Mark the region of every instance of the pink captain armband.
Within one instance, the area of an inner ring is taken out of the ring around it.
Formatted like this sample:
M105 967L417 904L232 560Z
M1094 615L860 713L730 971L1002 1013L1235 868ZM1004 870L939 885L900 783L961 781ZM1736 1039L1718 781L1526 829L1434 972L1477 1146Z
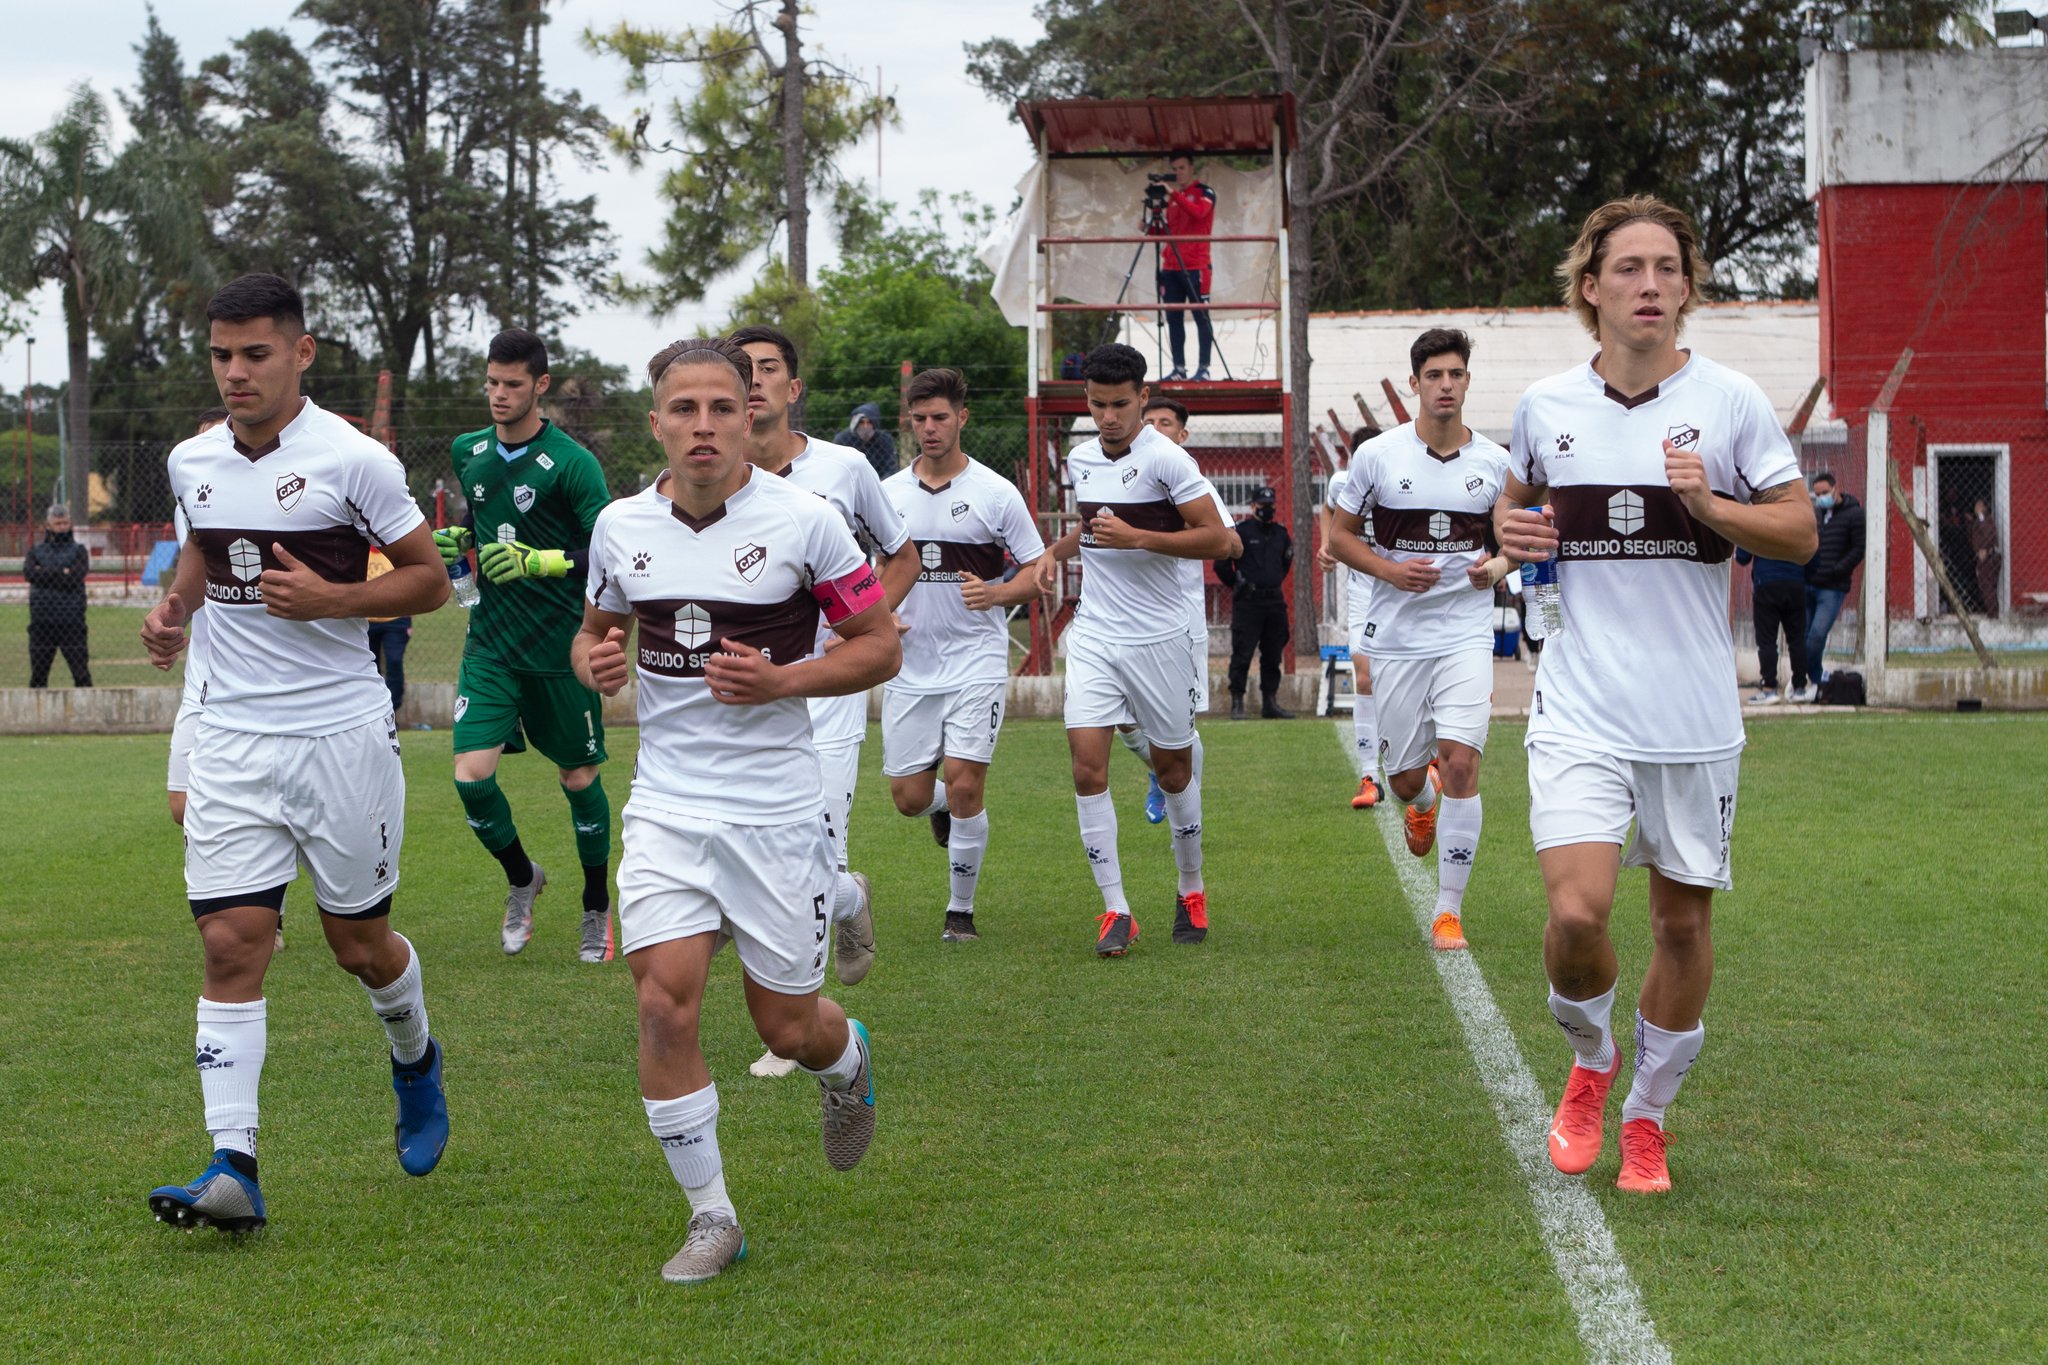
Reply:
M872 567L864 564L852 572L838 579L819 583L813 588L813 595L820 605L827 625L836 625L885 600L885 594Z

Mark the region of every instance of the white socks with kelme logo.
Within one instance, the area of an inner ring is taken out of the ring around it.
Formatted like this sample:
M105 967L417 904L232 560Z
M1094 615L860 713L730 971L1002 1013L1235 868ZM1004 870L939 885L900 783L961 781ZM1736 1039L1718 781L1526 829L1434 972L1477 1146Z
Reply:
M985 809L971 817L953 816L948 845L949 877L949 899L946 909L948 913L972 913L976 888L989 836L989 818Z
M234 1151L254 1157L258 1117L258 1089L267 1047L267 1002L262 999L245 1003L221 1003L201 997L197 1007L196 1059L201 1084L206 1126L212 1136L215 1149Z
M1355 693L1352 700L1354 727L1354 739L1361 775L1378 777L1378 736L1376 699L1371 693L1361 695Z
M1602 995L1583 1001L1570 1000L1557 993L1553 986L1549 999L1551 1013L1565 1034L1579 1065L1602 1074L1612 1067L1615 1054L1610 1024L1615 988L1611 987Z
M1203 891L1202 818L1200 781L1192 779L1181 792L1163 791L1168 824L1171 831L1171 844L1178 875L1178 891L1181 896Z
M1110 793L1106 791L1095 795L1076 797L1080 835L1089 864L1107 909L1119 914L1129 914L1129 908L1122 884L1118 851L1118 821Z
M718 1098L715 1083L694 1092L669 1100L642 1099L651 1131L662 1147L670 1169L689 1199L693 1217L708 1210L722 1211L737 1220L736 1211L726 1191L717 1139Z
M1636 1015L1636 1048L1633 1080L1622 1110L1624 1122L1641 1118L1651 1119L1662 1126L1665 1109L1675 1098L1681 1084L1702 1049L1704 1038L1703 1023L1683 1032L1668 1031L1648 1023L1638 1011Z
M408 964L398 978L382 988L365 988L388 1036L394 1059L403 1066L421 1060L428 1050L428 1018L423 995L420 962L409 941L393 933L407 948Z
M1461 914L1462 902L1471 873L1481 832L1483 815L1481 797L1477 794L1467 799L1445 796L1441 799L1437 842L1439 865L1439 893L1436 908L1437 913Z

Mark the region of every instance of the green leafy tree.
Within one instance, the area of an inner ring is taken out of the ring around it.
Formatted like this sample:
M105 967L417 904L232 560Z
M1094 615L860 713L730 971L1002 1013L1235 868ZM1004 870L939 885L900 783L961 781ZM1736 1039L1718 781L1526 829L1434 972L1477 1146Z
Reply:
M84 511L92 434L91 341L98 328L124 313L144 279L137 263L144 258L168 260L201 236L196 203L177 163L146 139L117 154L111 144L109 111L101 96L81 84L55 122L31 140L0 139L0 290L20 300L50 281L62 288L69 377L66 395L65 491Z
M778 276L794 295L809 288L808 239L811 195L842 184L832 158L858 141L870 125L894 119L891 101L867 92L848 72L803 54L798 0L747 0L732 9L730 22L669 32L621 25L605 33L587 29L583 40L593 52L614 54L628 64L627 90L646 96L654 78L671 70L687 70L696 80L688 98L669 100L665 113L669 133L658 146L647 135L655 114L636 109L634 127L612 132L614 149L635 168L653 162L664 167L657 193L669 207L661 243L646 254L651 281L618 285L621 292L664 313L703 298L713 281L739 267L782 232L786 251Z

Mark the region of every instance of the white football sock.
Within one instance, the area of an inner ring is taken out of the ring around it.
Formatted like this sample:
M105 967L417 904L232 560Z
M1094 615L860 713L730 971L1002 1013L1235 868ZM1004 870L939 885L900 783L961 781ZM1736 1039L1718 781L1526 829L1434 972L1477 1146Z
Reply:
M258 1117L258 1089L267 1046L267 1002L262 999L245 1003L221 1003L201 997L197 1006L196 1055L204 1105L205 1124L212 1136L215 1149L235 1151L254 1157Z
M834 924L853 918L860 910L861 898L858 885L854 880L852 874L842 869L836 873L834 878L830 919Z
M1181 792L1164 791L1167 819L1171 833L1171 845L1178 876L1178 892L1182 895L1203 891L1201 830L1202 826L1201 790L1198 782L1192 780Z
M863 1061L858 1034L849 1021L846 1047L838 1059L824 1068L814 1070L799 1063L799 1068L819 1078L828 1087L835 1090L845 1090L854 1083Z
M1639 1011L1636 1015L1636 1050L1632 1083L1622 1110L1624 1122L1648 1117L1662 1127L1666 1107L1675 1099L1681 1084L1704 1046L1704 1023L1679 1033L1648 1024Z
M381 988L365 988L389 1038L394 1059L401 1065L416 1062L426 1054L428 1047L428 1018L423 996L420 962L409 941L394 932L394 936L407 947L408 965L396 980Z
M1121 914L1128 914L1129 910L1122 884L1117 842L1118 822L1110 792L1106 791L1092 796L1076 796L1081 841L1106 909Z
M1558 994L1553 986L1549 999L1551 1013L1566 1035L1580 1065L1597 1072L1607 1072L1615 1060L1614 1044L1610 1024L1615 988L1611 987L1602 995L1583 1001L1570 1000Z
M1200 734L1196 733L1192 747L1191 760L1192 785L1198 790L1203 779L1204 763L1204 750Z
M1427 814L1436 806L1441 789L1440 784L1433 772L1425 769L1425 778L1417 795L1407 803L1413 809L1420 813Z
M989 835L989 818L985 809L972 817L954 816L948 843L950 894L946 910L952 913L973 913L974 897Z
M1472 869L1481 832L1483 814L1480 795L1467 798L1442 797L1438 829L1439 889L1436 912L1461 913L1462 902Z
M926 816L940 812L950 812L949 794L944 781L935 781L932 798L920 814Z
M1118 729L1116 733L1123 744L1149 769L1151 764L1149 739L1141 728L1135 727L1129 731Z
M684 1096L665 1100L642 1099L651 1131L662 1147L670 1169L689 1199L693 1216L708 1210L720 1210L736 1218L736 1212L725 1187L717 1138L718 1099L715 1083Z
M1376 699L1371 693L1361 695L1355 693L1352 700L1354 728L1354 740L1362 775L1378 777L1379 745Z

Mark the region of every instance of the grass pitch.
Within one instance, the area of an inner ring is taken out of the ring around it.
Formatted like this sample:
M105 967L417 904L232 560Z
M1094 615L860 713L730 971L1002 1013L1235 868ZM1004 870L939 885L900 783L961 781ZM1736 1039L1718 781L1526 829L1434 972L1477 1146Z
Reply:
M868 745L853 848L876 885L882 956L866 984L834 992L874 1030L879 1121L875 1148L850 1176L826 1168L809 1080L759 1081L731 954L716 964L703 1033L723 1104L719 1141L752 1250L741 1268L697 1289L659 1283L688 1219L637 1101L632 997L624 964L578 964L571 830L552 772L534 757L508 759L502 775L528 846L557 875L524 956L498 952L499 875L462 823L444 733L405 736L411 800L396 923L419 945L435 1032L446 1042L454 1137L439 1171L414 1181L396 1168L383 1038L361 992L324 954L303 880L288 900L288 949L272 967L262 1162L271 1228L243 1241L152 1224L143 1193L198 1172L208 1154L189 1051L199 963L162 790L164 737L0 741L0 997L7 1001L0 1334L9 1358L446 1359L1382 1359L1569 1360L1588 1351L1377 832L1345 804L1354 783L1329 723L1210 723L1205 833L1215 929L1200 949L1170 944L1172 870L1164 830L1143 823L1137 765L1115 757L1124 865L1144 936L1127 960L1092 958L1096 896L1078 848L1061 731L1051 723L1012 723L993 774L978 945L938 943L946 873L924 823L895 816ZM1657 1201L1618 1195L1613 1147L1587 1177L1660 1334L1678 1360L2042 1359L2048 1352L2043 1242L2048 869L2048 718L1781 719L1753 726L1736 829L1736 892L1720 898L1707 1050L1671 1114L1674 1193ZM1528 842L1520 729L1496 726L1483 781L1488 820L1467 909L1474 951L1537 1079L1553 1102L1569 1059L1543 1004L1541 892ZM1647 956L1643 873L1625 874L1616 921L1626 1000ZM618 732L607 777L616 807L625 797L634 733Z

